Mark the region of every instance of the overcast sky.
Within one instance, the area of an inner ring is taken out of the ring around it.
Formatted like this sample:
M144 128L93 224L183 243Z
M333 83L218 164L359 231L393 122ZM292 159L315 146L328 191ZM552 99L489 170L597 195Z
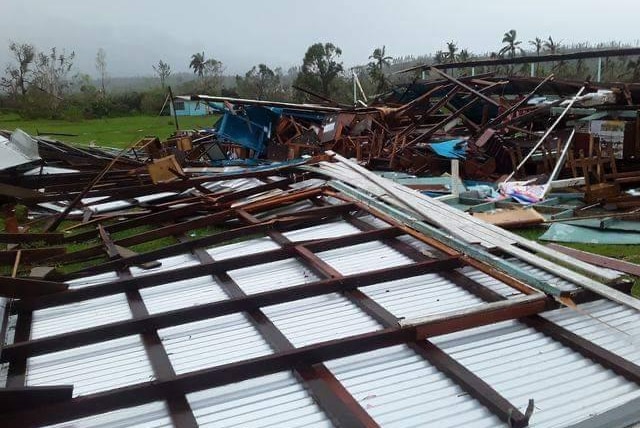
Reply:
M274 68L278 66L285 68L299 64L308 46L316 42L332 42L342 48L345 66L364 64L375 47L385 44L389 55L396 56L428 54L444 48L447 41L452 40L473 52L497 51L500 47L502 34L512 28L516 29L519 39L526 41L538 36L550 36L565 43L587 41L595 42L616 40L635 44L640 37L637 24L640 11L640 0L619 0L610 5L600 0L538 0L534 2L517 0L460 0L438 1L414 0L315 0L174 1L156 0L0 0L2 20L0 27L0 66L4 69L10 59L7 46L10 40L32 43L41 50L54 46L76 51L76 70L95 75L95 53L100 46L106 50L108 73L113 76L152 75L151 65L163 58L176 71L187 71L190 55L201 50L223 62L228 73L243 73L254 64L265 63Z

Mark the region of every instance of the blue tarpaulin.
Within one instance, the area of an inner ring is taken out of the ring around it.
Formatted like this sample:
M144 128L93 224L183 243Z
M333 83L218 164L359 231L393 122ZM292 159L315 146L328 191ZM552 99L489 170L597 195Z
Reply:
M467 141L463 139L454 139L446 141L437 143L432 143L428 145L431 150L438 155L450 159L465 159L466 157Z

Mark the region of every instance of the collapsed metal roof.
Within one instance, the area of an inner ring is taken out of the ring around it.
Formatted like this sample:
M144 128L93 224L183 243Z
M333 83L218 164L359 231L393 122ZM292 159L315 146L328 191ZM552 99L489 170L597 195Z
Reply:
M76 267L73 272L45 279L4 277L0 291L15 293L8 306L7 333L0 355L6 387L0 390L2 421L9 426L113 427L118 426L473 426L626 426L639 421L640 363L638 302L624 293L630 286L617 273L564 258L573 269L590 270L591 279L556 264L550 249L543 258L535 254L545 251L469 216L467 222L436 202L381 178L374 178L336 156L337 162L318 161L221 175L206 175L153 187L127 183L107 203L169 191L163 199L148 198L141 206L148 210L124 219L119 204L102 211L106 216L73 233L23 234L22 239L87 242L75 251L40 255L43 264ZM45 190L42 195L64 207L81 184L67 184L64 195ZM132 254L131 247L170 237L175 241L160 248ZM122 232L152 224L139 234L121 237ZM88 200L86 204L104 204L105 200ZM4 243L17 237L1 234ZM99 188L86 198L100 197Z
M8 139L0 134L0 170L8 169L25 164L36 162L40 159L37 142L22 130L18 129Z

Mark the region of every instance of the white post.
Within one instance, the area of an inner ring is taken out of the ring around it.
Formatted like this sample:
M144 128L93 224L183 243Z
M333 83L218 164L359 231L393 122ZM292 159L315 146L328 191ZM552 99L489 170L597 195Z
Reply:
M471 70L471 76L475 76L475 67L472 67Z
M597 82L601 82L602 66L602 57L598 58L597 79Z
M459 171L459 160L457 159L452 159L451 162L452 188L451 186L452 196L453 197L459 197L459 188L458 184L460 180Z
M353 99L354 105L357 105L357 93L356 76L355 72L352 70L353 89Z
M421 79L424 80L425 80L426 76L426 71L423 69L421 73Z
M530 75L531 77L535 77L535 63L531 63L530 66Z
M538 141L525 157L521 161L516 167L514 171L503 181L505 183L509 181L529 159L540 146L558 124L571 108L580 96L585 89L584 85L576 94L571 100L563 111L556 120L551 126Z
M575 127L571 133L569 138L566 143L548 180L543 189L542 199L545 199L551 188L553 182L557 177L560 172L565 161L566 156L571 145L573 139L576 132Z

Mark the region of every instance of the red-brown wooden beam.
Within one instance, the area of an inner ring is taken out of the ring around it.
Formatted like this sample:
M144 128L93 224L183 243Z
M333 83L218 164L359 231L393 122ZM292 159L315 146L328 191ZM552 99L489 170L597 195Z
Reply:
M176 394L184 394L279 372L302 366L306 366L397 345L427 339L418 335L418 331L428 331L428 325L456 314L447 313L424 324L382 329L377 331L319 343L246 360L178 375L171 379L151 381L75 398L69 401L44 407L38 412L21 412L13 414L3 415L3 422L9 426L38 426L71 420L86 414L94 414L165 399ZM453 323L445 333L452 333L458 331L535 314L547 309L550 301L548 297L543 295L523 297L497 309L490 303L472 312L467 312L469 323Z
M5 297L18 299L31 298L62 292L68 289L67 285L63 283L50 281L39 280L27 278L19 278L0 276L0 297Z
M28 309L30 310L80 301L122 292L132 289L139 289L200 276L218 273L273 261L283 260L295 256L296 252L293 248L282 248L248 255L235 257L224 260L151 273L145 276L109 282L70 290L29 300L23 300L16 303L16 308L20 310ZM326 248L337 248L392 237L403 233L395 228L388 228L336 238L331 238L315 241L306 245L310 250L314 251Z
M437 368L446 374L472 396L488 408L501 419L508 422L515 427L525 427L528 423L528 418L492 387L432 343L425 340L419 340L410 344L411 348ZM343 295L363 311L377 321L386 328L391 328L398 325L398 319L378 303L362 292L359 288L342 291ZM321 259L311 251L303 246L298 245L294 247L299 257L318 274L327 279L345 278L341 273ZM471 318L466 314L459 317L451 317L443 320L439 323L432 323L428 326L420 327L417 331L418 338L445 334L447 330L456 325L468 323ZM270 231L271 236L278 244L285 246L293 244L285 236L276 231ZM251 223L257 223L257 219L247 213L240 213L242 218ZM483 317L490 316L484 313L474 321L480 324ZM366 231L377 229L362 222L361 227L369 226ZM385 241L402 242L388 237ZM425 256L421 255L420 259L425 260Z
M520 319L519 321L554 339L577 352L633 382L640 384L640 366L613 353L578 335L538 315L533 315ZM441 274L469 292L487 302L497 302L509 300L507 298L467 277L457 272L446 274ZM412 247L405 243L396 239L391 239L384 242L406 255L414 260L424 260L425 257L418 252ZM363 230L370 230L372 226L356 219L351 222ZM580 298L584 301L601 298L601 296L581 293Z
M304 386L317 403L334 422L337 426L352 427L367 427L374 428L379 426L337 380L323 364L294 367L294 375ZM277 352L289 351L296 348L265 314L261 309L255 308L246 312L248 318L269 345ZM232 298L245 298L246 294L239 286L225 271L214 276L221 288ZM201 263L211 263L214 259L203 249L198 249L193 252Z
M34 356L113 339L143 332L148 330L164 328L221 316L244 311L250 311L263 307L351 289L358 287L420 275L427 273L444 271L461 266L459 258L450 258L446 260L434 260L396 267L382 269L331 279L324 279L300 285L248 295L236 296L225 300L197 305L166 312L139 317L66 333L35 339L18 339L12 344L6 345L0 354L0 362L5 362L29 356ZM30 312L20 312L19 321L23 314L30 314Z
M331 218L354 209L353 204L340 204L330 207L314 208L297 212L291 215L282 216L267 220L257 225L232 229L188 241L170 245L132 257L110 261L73 272L63 277L62 280L67 280L110 271L123 267L135 265L186 252L194 248L216 245L231 240L258 233L262 233L272 228L284 231L305 225L309 226L327 221ZM95 254L102 254L103 250L97 245ZM48 262L60 262L60 259L49 259ZM108 227L104 229L109 231Z

